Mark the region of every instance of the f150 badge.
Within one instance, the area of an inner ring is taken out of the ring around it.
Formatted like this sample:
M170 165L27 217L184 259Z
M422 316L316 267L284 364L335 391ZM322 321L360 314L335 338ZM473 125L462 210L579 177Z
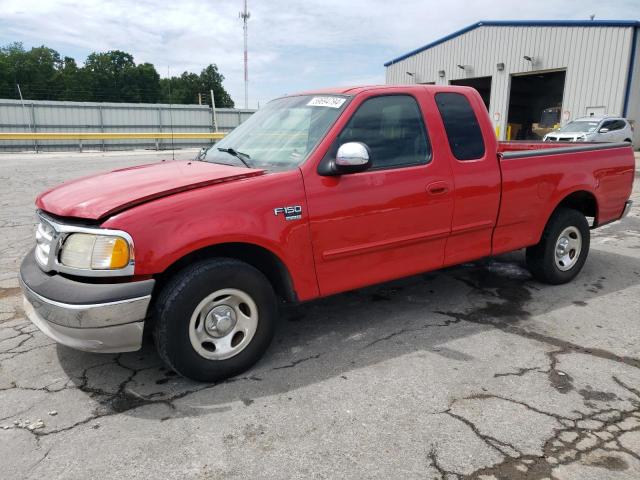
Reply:
M274 215L277 216L283 214L286 221L293 220L297 220L301 219L302 215L302 207L298 205L293 206L278 207L274 209Z

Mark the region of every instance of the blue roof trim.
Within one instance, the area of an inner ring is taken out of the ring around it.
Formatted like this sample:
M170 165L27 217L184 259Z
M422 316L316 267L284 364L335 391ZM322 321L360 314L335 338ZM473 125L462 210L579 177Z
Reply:
M627 82L624 101L623 110L623 117L626 117L628 112L628 107L633 77L633 70L634 70L636 54L637 38L640 27L636 27L633 34L632 39L632 43L629 66L627 77Z
M433 42L416 49L385 63L384 66L387 67L400 61L452 39L482 26L528 26L532 27L539 26L572 27L640 27L640 21L634 20L542 20L538 21L528 20L520 21L481 21L454 32Z

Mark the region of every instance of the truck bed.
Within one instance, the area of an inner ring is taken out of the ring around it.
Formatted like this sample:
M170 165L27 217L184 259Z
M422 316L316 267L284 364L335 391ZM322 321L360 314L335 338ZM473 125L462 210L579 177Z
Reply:
M502 190L501 205L492 244L494 255L538 243L546 223L553 210L564 199L572 194L588 198L593 204L593 228L620 218L626 200L630 195L634 176L635 162L632 147L627 143L609 143L565 144L526 141L522 142L498 142L498 155L502 177Z

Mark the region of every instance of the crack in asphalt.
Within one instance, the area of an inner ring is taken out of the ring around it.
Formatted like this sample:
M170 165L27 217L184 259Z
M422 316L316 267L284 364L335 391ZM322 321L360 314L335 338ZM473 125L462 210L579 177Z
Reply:
M101 418L119 414L144 406L162 404L173 410L177 409L174 402L191 394L214 388L220 385L235 383L241 381L262 381L262 378L255 375L240 377L234 377L218 383L202 384L162 398L154 398L165 393L157 392L145 396L135 392L128 387L138 374L144 371L158 368L158 365L135 368L125 365L121 359L123 354L119 354L114 358L108 361L85 368L78 377L78 384L67 382L60 387L55 389L50 388L56 381L42 387L29 387L17 385L14 380L11 385L0 390L5 391L13 389L51 393L56 393L69 389L76 389L85 393L98 404L90 416L66 426L52 430L30 429L28 424L19 423L8 428L22 429L27 431L35 437L38 445L40 438L72 430L80 426L85 425ZM91 385L89 375L92 370L112 364L129 371L127 377L120 383L115 391L108 391ZM300 364L320 357L320 353L294 361L289 364L272 368L271 371L282 369L293 368ZM8 416L1 420L15 418L31 409L30 407L25 410ZM253 402L248 399L242 399L245 406ZM167 377L173 376L174 372L166 372Z
M516 376L521 377L528 373L533 372L541 372L540 367L522 367L513 372L499 372L494 374L493 377L495 378L511 376Z
M538 409L526 403L506 397L485 393L453 400L448 410L440 412L464 424L489 448L501 454L504 459L497 464L479 469L467 475L444 469L438 456L437 446L433 446L426 456L443 480L452 478L476 480L491 475L499 479L520 480L536 480L553 477L553 468L577 461L595 450L622 452L640 460L640 455L623 446L619 439L624 433L640 431L640 421L636 420L636 426L629 428L620 427L631 419L640 419L640 391L613 376L614 382L634 396L632 409L595 409L587 414L576 411L575 418ZM402 328L366 344L364 349L405 334L433 328L445 327L464 321L488 326L555 347L546 353L550 367L544 371L541 366L519 368L514 371L494 373L494 378L510 376L521 377L530 373L547 373L551 385L560 393L567 393L574 389L572 376L558 369L559 357L567 354L580 353L616 362L635 368L640 368L640 359L618 355L603 349L586 347L525 328L517 323L532 316L525 308L534 287L523 281L499 280L497 275L487 275L481 281L453 276L458 280L482 294L483 298L497 299L501 302L488 301L481 308L470 308L463 312L447 311L435 311L448 318L442 323L425 325L415 328ZM157 367L157 365L135 368L125 365L119 355L109 361L83 369L77 384L67 382L58 388L50 388L56 381L42 387L26 387L13 384L0 390L20 389L55 393L68 389L80 389L98 404L91 415L70 425L52 430L39 430L21 426L10 427L24 429L35 437L38 444L40 438L68 431L102 418L149 405L160 404L176 410L175 402L189 395L227 383L242 381L262 381L256 376L230 378L223 382L190 388L162 398L154 398L165 392L157 392L144 396L133 391L128 387L139 373ZM462 415L451 411L451 407L459 400L482 400L491 398L518 404L534 413L554 418L561 425L543 445L543 456L525 454L509 443L481 432L481 428ZM112 364L129 371L128 375L113 392L90 385L90 370ZM18 344L0 353L9 357L0 358L2 362L23 354L52 344L42 344L26 349L21 349L28 341L34 339L35 330L27 331L32 325L28 323L11 327L17 334L1 340L6 341L25 335ZM289 369L322 356L318 353L283 365L272 367L269 371ZM580 394L586 399L610 398L606 392L580 390ZM619 468L620 464L612 460L603 464L605 468ZM587 421L599 422L597 428L587 428L581 425ZM5 420L25 413L31 408L0 419ZM50 449L44 455L31 469L47 458ZM251 403L246 399L242 399L246 406ZM494 280L486 283L486 277Z
M89 367L83 370L79 378L80 383L76 385L65 384L59 389L54 390L48 389L48 386L36 388L19 386L15 384L5 390L13 388L24 390L41 391L49 393L55 393L68 389L76 389L84 392L98 404L90 416L61 428L50 430L42 430L30 429L28 425L18 424L10 428L23 429L35 436L38 443L40 438L68 431L102 418L118 414L147 405L164 404L173 410L177 409L174 402L190 394L213 387L217 384L203 385L192 389L188 389L161 399L152 398L137 394L127 387L141 371L157 368L157 365L139 368L133 368L125 365L120 361L121 353L111 361ZM89 372L94 369L105 366L110 364L114 364L130 372L126 379L121 382L115 392L111 392L89 385ZM10 419L20 414L13 414Z
M547 478L556 478L552 471L559 466L576 462L593 452L600 450L611 452L623 452L640 460L640 455L623 446L620 442L620 437L626 433L640 431L640 392L613 376L615 382L634 396L630 401L635 407L627 410L608 408L595 410L587 414L581 414L576 418L572 418L534 408L525 403L496 395L486 394L465 397L465 399L497 399L518 404L536 413L554 418L565 427L556 429L553 436L545 440L541 455L524 454L520 451L518 456L506 455L503 461L494 465L482 468L466 475L454 472L462 480L479 480L483 478L492 478L514 480L541 480ZM476 436L488 444L493 438L484 434L470 421L465 419ZM612 470L621 469L613 462L612 468L607 462L601 466ZM619 461L618 457L612 457Z
M319 358L321 356L319 353L314 355L293 361L290 363L285 365L274 367L270 370L277 370L284 369L293 368L302 363L306 362L310 360Z
M459 323L462 319L452 318L447 318L444 322L436 324L425 324L421 326L414 328L405 328L392 332L389 334L372 341L362 347L364 349L369 348L377 344L391 339L395 337L400 336L407 333L413 333L427 330L431 328L440 328L450 326L450 325Z
M557 429L553 437L545 441L542 456L525 455L512 445L480 432L477 426L467 419L448 410L447 415L467 425L476 436L492 449L503 455L505 459L497 465L480 469L468 475L445 470L440 466L435 447L428 454L433 467L438 471L442 479L452 476L461 479L495 478L513 480L539 480L553 477L553 469L558 465L568 464L579 460L589 453L598 450L626 453L640 460L640 454L631 451L620 444L619 437L628 431L640 431L640 420L635 428L624 430L617 426L631 418L640 418L640 391L624 383L614 376L613 381L637 397L633 402L636 407L630 410L603 409L584 414L576 411L577 418L566 417L537 409L525 403L491 394L481 394L466 398L497 398L520 405L534 413L555 418L564 428ZM517 323L532 316L525 308L532 297L530 289L537 290L533 285L528 285L526 281L504 280L496 275L484 275L481 268L469 274L476 277L476 281L455 275L453 277L481 294L483 298L499 299L501 302L487 301L483 307L469 309L463 312L438 310L434 312L452 318L448 324L399 329L366 345L368 347L404 334L463 321L492 327L502 331L552 346L554 350L546 352L550 367L544 371L541 367L522 367L513 372L495 373L494 378L508 376L522 376L533 372L546 373L551 386L561 394L566 394L574 389L572 376L558 368L559 356L569 354L584 354L611 361L635 368L640 368L640 359L616 354L601 348L586 347L558 338L528 329ZM582 390L579 392L585 400L592 398L609 400L617 397L613 394ZM611 414L611 420L598 420L602 425L598 430L578 427L583 422ZM591 285L596 292L603 289L602 277ZM604 468L615 469L619 459L603 463ZM559 441L560 436L576 437L570 441Z
M441 479L449 479L452 477L459 479L460 475L452 471L448 471L442 467L439 461L436 448L432 446L427 455L427 457L430 461L431 466L440 474Z
M43 461L47 458L53 447L50 447L39 460L29 467L29 473Z
M0 325L6 323L13 321L19 318L19 313L16 311L15 310L12 314L12 316L8 318L0 320ZM1 313L9 313L7 312L0 312Z
M521 455L517 448L490 435L482 434L474 423L462 416L452 413L449 408L445 413L449 416L463 423L481 440L488 446L504 456L516 456ZM505 450L506 449L511 449L511 451Z
M490 274L481 267L471 272L467 272L474 280L453 275L453 277L481 294L483 298L489 297L498 298L501 302L488 301L484 306L471 308L464 312L450 311L435 311L458 321L465 321L476 324L490 326L504 332L553 346L557 349L547 353L551 364L548 373L550 382L560 393L565 393L572 389L572 380L568 374L557 371L558 356L571 353L584 354L627 365L636 368L640 368L640 359L627 356L622 356L601 348L586 347L546 334L530 330L517 323L531 317L531 313L524 308L532 298L527 281L505 278ZM603 288L602 277L593 284L598 290Z

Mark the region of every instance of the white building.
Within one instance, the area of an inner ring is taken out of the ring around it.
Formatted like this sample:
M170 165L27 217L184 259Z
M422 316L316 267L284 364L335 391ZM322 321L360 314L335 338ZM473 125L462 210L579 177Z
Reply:
M550 121L563 124L572 119L584 116L605 114L622 115L635 123L635 147L640 145L640 21L484 21L476 23L390 61L385 64L387 84L423 83L444 85L451 84L472 86L478 90L484 99L500 139L514 139L537 138Z

